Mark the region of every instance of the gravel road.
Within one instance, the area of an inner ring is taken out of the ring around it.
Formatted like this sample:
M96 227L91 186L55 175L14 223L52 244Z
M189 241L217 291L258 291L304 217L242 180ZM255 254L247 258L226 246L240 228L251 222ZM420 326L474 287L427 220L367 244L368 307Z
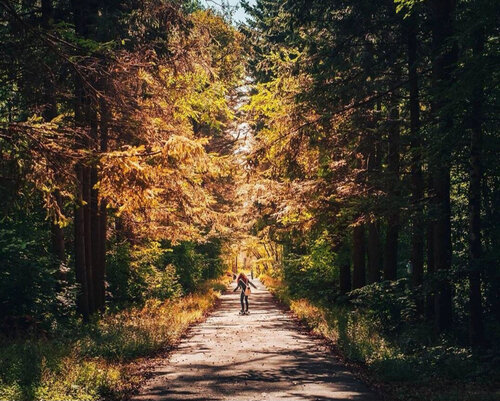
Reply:
M257 287L250 297L250 315L239 316L239 293L228 292L222 296L221 304L204 322L194 327L170 356L154 370L152 378L147 382L138 395L134 397L133 401L158 400L282 400L313 401L342 400L375 401L380 400L351 374L319 340L303 332L291 316L278 306L272 296L258 280L253 280Z

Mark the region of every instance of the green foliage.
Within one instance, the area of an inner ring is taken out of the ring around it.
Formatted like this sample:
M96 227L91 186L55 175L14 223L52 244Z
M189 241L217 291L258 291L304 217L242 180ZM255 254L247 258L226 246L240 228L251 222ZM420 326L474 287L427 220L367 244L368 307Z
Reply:
M192 292L205 280L219 277L223 273L224 268L221 258L221 241L213 240L204 244L197 244L190 242L185 242L173 247L167 242L147 241L141 245L131 246L128 242L115 239L112 243L109 252L107 271L107 277L109 297L109 307L114 308L122 308L129 305L142 304L148 299L175 299L184 294Z
M336 256L331 249L328 240L327 232L323 232L317 239L311 240L311 244L307 248L306 254L300 255L291 253L286 256L283 267L283 276L293 294L299 297L309 294L314 294L316 300L323 299L333 299L338 291L336 283L338 280L338 270L333 262Z
M66 283L65 288L60 288L58 278L59 266L51 252L51 247L49 225L44 212L40 207L41 201L37 193L33 193L29 187L23 189L28 197L20 196L17 205L9 210L7 215L0 215L0 318L0 329L12 332L30 330L48 330L56 323L56 319L61 318L69 312L74 306L70 284Z
M153 297L159 299L168 299L175 298L181 296L183 292L179 279L176 268L172 264L168 264L158 274L156 282L152 285L153 291Z
M317 276L330 280L337 266L356 268L356 285L366 280L376 281L384 269L386 278L411 278L411 263L415 264L416 288L411 289L402 282L365 289L351 295L380 315L387 332L396 332L405 325L436 319L436 327L450 331L462 343L473 342L483 319L487 330L498 323L500 312L498 270L498 217L494 204L498 199L498 164L492 156L498 144L498 131L493 118L498 100L495 38L494 1L446 3L435 1L427 8L422 0L399 0L383 3L368 2L274 1L243 3L252 18L248 35L254 50L249 65L256 82L248 108L256 143L253 165L259 176L266 177L258 183L269 189L265 204L260 198L255 209L261 221L255 229L279 231L276 241L285 246L283 273L292 293L331 301L335 294L327 296ZM325 226L329 232L329 242L336 255L330 267L323 268L310 244ZM423 303L425 297L434 298L441 313L416 315L416 301ZM440 234L429 242L424 231L442 223L450 237ZM365 233L354 245L349 227L364 227ZM474 270L480 271L480 285L469 287ZM497 331L485 330L491 344L498 344ZM448 33L437 28L451 20ZM364 273L369 262L373 276ZM442 12L450 14L437 24ZM439 184L440 169L447 170ZM476 212L476 220L471 218L473 208ZM443 76L435 80L440 69Z
M431 401L453 400L467 401L471 400L488 401L497 399L492 389L500 378L500 371L498 367L498 350L492 350L487 353L477 353L471 349L452 342L445 337L433 338L433 328L420 324L411 324L407 319L405 324L397 325L397 315L404 320L413 316L411 303L407 300L404 280L395 284L383 283L349 293L352 301L343 305L332 303L322 303L311 301L317 298L313 294L301 299L291 293L286 283L265 276L261 279L271 291L305 324L311 329L334 343L338 351L349 360L367 365L369 371L382 386L386 392L401 400L418 401L424 399ZM386 327L392 325L398 329L389 332ZM400 306L394 308L390 305L393 301ZM410 315L405 318L405 310Z
M113 304L118 305L123 305L130 301L137 301L140 297L140 292L138 292L134 286L129 285L130 282L135 283L135 281L132 276L133 273L130 268L131 259L130 250L130 245L126 242L121 243L111 243L111 246L107 253L107 263L106 267L107 273L106 278L108 285L107 291L109 296L113 298Z
M204 280L215 278L221 275L225 271L221 258L221 242L218 240L214 240L203 244L197 244L190 242L184 242L177 246L173 247L171 252L165 253L162 258L162 263L175 266L175 269L178 276L178 280L185 292L193 292Z
M408 325L414 324L417 320L417 315L414 292L409 287L408 279L402 279L395 281L386 281L365 286L359 289L354 290L348 294L350 303L371 318L380 323L379 330L389 334L393 334L401 330Z

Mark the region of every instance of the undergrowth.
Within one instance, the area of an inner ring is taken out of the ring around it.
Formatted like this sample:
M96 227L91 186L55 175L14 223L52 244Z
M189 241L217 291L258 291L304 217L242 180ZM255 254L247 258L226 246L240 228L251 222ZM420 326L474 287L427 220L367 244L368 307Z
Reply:
M450 343L445 337L430 342L426 328L415 325L396 335L391 335L384 332L383 318L378 318L348 304L333 304L323 305L305 298L294 298L286 285L280 280L265 275L260 278L268 289L283 303L288 306L295 316L316 334L325 338L332 343L345 359L353 363L366 367L367 379L374 382L393 398L406 401L500 401L500 392L497 387L500 382L500 374L498 366L499 356L497 351L492 351L486 355L477 355L469 348Z
M213 306L225 287L225 282L221 280L211 280L203 284L196 292L181 298L163 301L149 300L142 308L132 308L116 313L106 314L99 319L66 332L56 338L48 339L27 338L13 340L2 338L0 344L0 399L21 401L28 400L116 400L126 398L138 385L142 376L137 373L143 357L151 356L167 349L177 342L190 325L202 319Z

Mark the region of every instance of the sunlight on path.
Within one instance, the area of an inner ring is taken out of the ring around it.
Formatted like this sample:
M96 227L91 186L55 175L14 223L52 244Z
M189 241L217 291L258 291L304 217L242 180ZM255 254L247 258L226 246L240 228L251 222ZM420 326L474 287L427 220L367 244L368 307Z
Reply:
M165 363L156 369L152 378L134 400L311 400L347 400L374 401L378 399L343 367L320 342L301 332L295 322L277 306L271 295L258 280L253 280L257 287L250 298L250 316L239 316L239 293L229 292L223 295L220 307L203 323L195 327Z

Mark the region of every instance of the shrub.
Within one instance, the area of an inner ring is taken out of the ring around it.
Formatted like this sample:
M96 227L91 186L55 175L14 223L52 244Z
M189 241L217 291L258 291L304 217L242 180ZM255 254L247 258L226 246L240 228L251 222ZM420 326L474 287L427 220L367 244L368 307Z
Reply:
M414 322L414 307L404 280L390 284L382 283L366 287L349 293L349 301L343 304L313 301L306 298L298 298L289 292L285 282L263 275L261 279L271 292L288 305L293 313L313 331L335 343L339 352L352 361L365 364L377 382L382 382L385 390L399 400L418 401L425 399L431 401L491 401L499 399L495 389L500 377L498 366L498 352L481 353L481 357L474 354L473 350L451 342L451 336L432 340L431 328ZM403 326L398 323L398 318L406 322Z
M283 268L283 277L289 287L290 291L294 296L299 297L310 296L317 300L324 299L333 300L337 293L336 283L338 280L338 270L335 266L334 261L336 256L330 247L325 233L310 243L309 250L305 255L299 255L290 253L284 261Z
M26 204L26 209L18 209L10 210L11 215L0 219L0 332L9 332L15 336L30 331L49 331L56 320L65 317L74 304L68 302L71 295L71 286L60 287L58 276L59 263L55 259L50 252L51 246L49 225L44 212L38 205L39 200L35 195L32 203Z
M225 281L211 281L202 285L202 290L184 297L162 301L150 299L142 306L103 315L100 319L79 327L58 340L27 339L14 341L0 338L0 399L19 400L70 400L123 399L137 385L139 376L134 374L134 364L138 358L154 354L173 346L192 323L201 320L212 307L220 294L212 288L225 288Z
M403 328L407 324L417 321L417 314L414 293L410 290L407 278L394 281L387 281L371 284L355 290L351 291L348 295L351 304L355 307L361 310L371 318L380 323L379 330L383 330L389 333L393 333Z

